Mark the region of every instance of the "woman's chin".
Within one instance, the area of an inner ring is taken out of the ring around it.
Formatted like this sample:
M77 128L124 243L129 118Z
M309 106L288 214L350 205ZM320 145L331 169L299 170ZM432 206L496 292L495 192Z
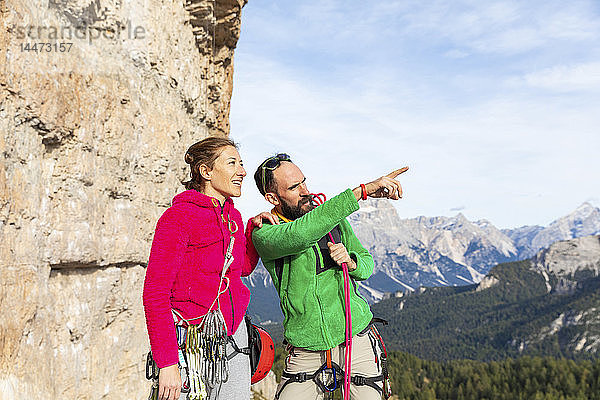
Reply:
M241 195L241 187L239 188L234 188L229 195L231 197L240 197Z

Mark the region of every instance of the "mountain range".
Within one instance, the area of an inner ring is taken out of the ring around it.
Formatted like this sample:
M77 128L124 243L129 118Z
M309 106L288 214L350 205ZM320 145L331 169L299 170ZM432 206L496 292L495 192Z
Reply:
M600 236L589 236L556 243L527 260L500 264L492 269L480 283L458 287L421 288L414 292L401 292L372 306L373 313L391 322L381 330L389 348L408 352L423 358L441 360L468 358L485 361L496 360L523 355L539 355L575 358L592 358L600 354Z
M462 213L452 217L419 217L408 219L400 219L395 209L388 200L369 200L349 218L356 234L375 259L375 268L373 276L360 284L361 293L372 303L379 301L388 293L399 291L413 291L419 287L454 286L477 283L485 276L492 267L500 263L527 259L555 242L600 233L600 209L585 202L571 213L556 220L546 227L538 226L525 226L513 229L499 229L487 220L469 221Z
M462 213L452 217L421 217L401 219L393 205L387 200L370 199L361 203L361 209L348 218L358 238L374 257L375 267L373 275L367 280L359 283L359 290L366 300L373 304L398 292L412 292L421 287L460 286L479 283L496 264L530 258L540 250L558 241L600 233L600 209L588 203L584 203L571 213L556 220L546 227L538 226L525 226L513 229L499 229L487 220L469 221ZM256 270L246 281L252 292L252 299L249 309L250 314L262 322L272 321L281 322L283 317L279 307L279 299L269 275L260 263Z

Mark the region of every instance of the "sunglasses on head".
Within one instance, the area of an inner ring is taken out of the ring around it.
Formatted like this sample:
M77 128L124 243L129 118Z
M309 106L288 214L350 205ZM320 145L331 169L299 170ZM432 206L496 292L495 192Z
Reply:
M292 161L289 155L284 153L280 153L276 155L265 160L261 166L262 175L262 187L264 192L266 193L266 185L265 178L267 169L272 171L278 168L283 161Z

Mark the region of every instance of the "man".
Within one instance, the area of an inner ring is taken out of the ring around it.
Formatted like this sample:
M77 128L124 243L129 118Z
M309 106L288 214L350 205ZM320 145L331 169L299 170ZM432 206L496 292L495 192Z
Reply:
M335 389L343 378L344 361L345 313L342 264L347 263L352 286L350 296L353 337L350 395L355 399L380 399L387 374L381 362L382 343L378 334L371 324L373 317L368 304L359 293L355 281L365 280L372 274L374 265L372 257L355 236L346 217L359 209L358 200L369 197L399 199L402 195L401 185L394 178L408 168L404 168L352 190L348 189L318 207L314 205L303 174L287 155L281 153L264 161L258 168L254 177L259 190L274 207L272 213L281 219L279 225L264 225L252 233L253 242L278 291L284 316L284 335L288 345L289 355L286 359L284 372L275 398L280 400L299 399L321 399ZM327 239L330 231L336 244Z

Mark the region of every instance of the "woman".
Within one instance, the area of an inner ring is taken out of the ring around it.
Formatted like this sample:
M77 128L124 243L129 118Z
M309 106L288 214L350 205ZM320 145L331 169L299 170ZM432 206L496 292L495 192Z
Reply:
M250 239L252 226L261 226L263 217L276 224L275 218L269 213L262 213L250 220L244 236L241 214L234 207L231 197L240 197L243 179L246 175L236 144L231 140L220 137L209 137L191 146L185 154L185 160L191 170L191 179L184 183L187 190L175 196L171 207L166 210L157 223L146 274L143 296L147 325L153 357L159 369L158 388L158 399L163 400L187 399L187 393L181 393L182 379L178 363L183 355L178 350L178 341L174 319L191 324L200 324L207 313L218 308L222 314L227 335L232 336L238 347L245 347L248 342L246 323L244 317L251 294L240 278L249 275L255 268L258 258ZM248 399L250 394L250 367L249 358L242 354L238 354L229 361L229 380L212 388L207 386L209 399ZM228 268L224 268L225 255L232 240L233 261ZM227 354L232 354L231 344L227 344Z

